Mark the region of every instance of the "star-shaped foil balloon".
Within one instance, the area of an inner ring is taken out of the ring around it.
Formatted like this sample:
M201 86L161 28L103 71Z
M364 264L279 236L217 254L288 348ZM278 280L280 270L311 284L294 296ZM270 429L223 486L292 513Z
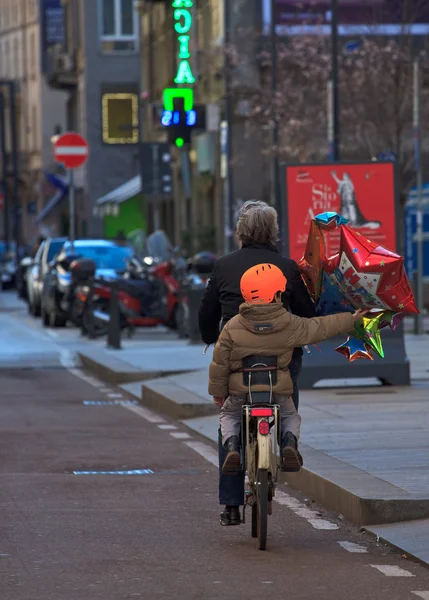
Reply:
M314 219L315 224L316 223L325 229L329 230L334 229L337 227L348 223L348 220L338 214L339 213L332 212L319 213Z
M329 276L325 273L322 274L322 286L319 300L316 307L317 316L333 315L332 314L344 312L354 312L354 308L342 293L339 288Z
M346 356L349 362L352 362L358 359L364 359L373 360L370 346L361 340L352 337L348 337L347 341L343 344L334 349L345 356Z
M405 272L404 258L378 245L347 226L343 225L341 229L341 235L340 252L332 258L324 260L324 269L338 286L341 291L351 304L357 308L375 308L404 313L418 313L411 287Z
M380 333L381 325L387 316L385 311L379 311L376 313L369 313L355 323L353 335L368 345L382 358L384 358L384 352Z
M311 224L305 252L303 258L299 261L298 265L309 292L310 296L315 303L319 300L322 282L322 272L323 262L325 255L325 244L323 234L316 222L312 220Z

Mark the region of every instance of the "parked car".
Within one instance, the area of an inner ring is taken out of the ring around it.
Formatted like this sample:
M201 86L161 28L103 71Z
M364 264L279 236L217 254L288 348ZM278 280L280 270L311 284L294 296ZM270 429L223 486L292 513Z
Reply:
M79 258L92 259L96 265L95 277L99 279L110 280L116 279L122 276L126 269L128 261L132 254L132 249L107 240L78 240L74 242L67 241L63 246L53 262L45 277L41 306L42 321L45 326L62 327L66 325L68 319L72 288L72 282L70 270L71 263Z
M41 312L41 300L43 291L44 279L49 270L49 265L55 256L61 249L67 238L48 238L42 242L37 251L31 267L27 268L26 276L27 282L28 309L31 314L36 317L40 316Z
M2 241L0 244L0 273L1 289L4 290L14 287L16 280L17 261L16 256L16 246L14 242L10 242L9 245L8 252L6 252L6 244Z

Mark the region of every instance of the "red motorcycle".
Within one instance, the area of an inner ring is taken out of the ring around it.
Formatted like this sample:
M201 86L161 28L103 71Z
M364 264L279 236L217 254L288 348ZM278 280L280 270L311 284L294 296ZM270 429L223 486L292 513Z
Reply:
M147 245L152 254L141 259L134 255L128 262L127 267L121 278L116 279L113 284L118 290L118 297L120 309L120 327L132 330L137 327L152 327L158 325L164 325L171 329L177 329L177 310L179 302L179 284L174 272L174 263L168 240L163 232L157 232L149 237ZM109 314L111 290L111 282L101 279L96 279L93 284L92 299L89 303L90 286L88 284L79 286L75 293L75 312L82 327L87 331L92 327L98 337L107 333Z

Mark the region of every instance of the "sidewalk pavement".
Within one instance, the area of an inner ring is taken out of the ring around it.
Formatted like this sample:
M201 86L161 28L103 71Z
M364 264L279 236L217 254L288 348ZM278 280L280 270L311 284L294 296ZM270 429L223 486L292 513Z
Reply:
M406 335L406 345L411 364L412 387L357 386L357 381L336 381L336 387L301 391L300 411L303 418L301 445L305 466L300 473L287 475L287 483L352 522L365 527L371 533L402 549L407 554L429 564L429 336ZM78 353L86 367L108 381L117 384L151 408L166 413L213 442L217 444L218 412L207 392L207 370L211 355L211 349L204 357L202 345L191 345L162 330L141 332L134 340L123 339L123 350L106 350L105 340L90 341L80 338L76 329L44 330L40 322L25 316L23 305L19 309L0 300L1 320L6 337L14 340L7 352L35 359L35 350L28 347L28 334L34 338L38 352L43 351L47 357L54 353ZM0 358L6 360L8 354L3 352Z

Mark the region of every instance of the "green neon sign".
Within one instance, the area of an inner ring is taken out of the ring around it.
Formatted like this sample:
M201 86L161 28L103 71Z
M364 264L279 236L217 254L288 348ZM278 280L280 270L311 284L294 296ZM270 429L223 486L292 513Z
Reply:
M183 98L184 104L184 111L187 112L193 110L194 94L193 90L189 88L166 88L163 93L164 107L166 111L174 111L174 98Z
M186 84L191 84L195 83L195 78L188 60L191 56L189 48L190 35L187 35L191 30L193 23L193 15L189 9L193 9L193 0L173 0L172 5L174 9L173 15L175 21L174 28L178 35L179 50L178 57L180 61L177 70L176 76L174 82L179 85Z

